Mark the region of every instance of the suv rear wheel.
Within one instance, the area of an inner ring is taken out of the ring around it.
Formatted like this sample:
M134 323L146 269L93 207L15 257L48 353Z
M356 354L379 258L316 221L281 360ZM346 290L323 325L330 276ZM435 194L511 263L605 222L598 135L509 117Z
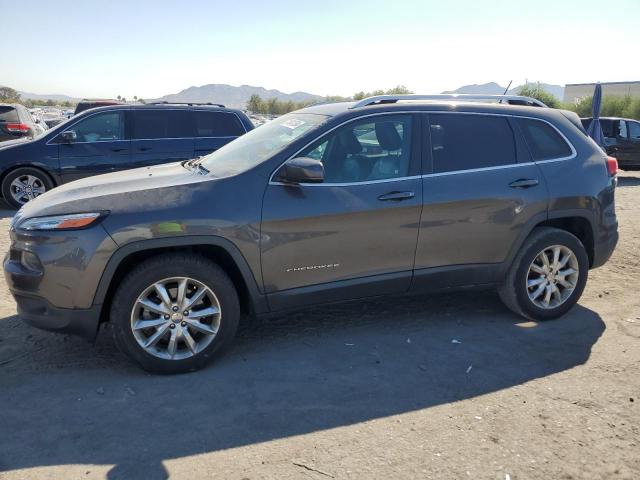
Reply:
M199 369L224 352L231 344L237 330L240 316L239 298L233 284L224 271L216 264L205 258L194 255L170 254L155 257L140 264L129 273L117 290L112 302L110 315L115 341L121 350L145 369L157 373L180 373Z
M2 196L9 205L15 208L20 208L26 203L36 198L40 195L53 188L53 184L49 177L43 172L35 168L23 167L12 171L6 175L2 182L1 188Z
M584 289L588 276L589 262L585 248L579 239L567 231L546 227L535 229L525 242L510 268L504 282L499 288L500 297L507 307L516 313L527 318L539 321L553 319L563 315L577 303Z

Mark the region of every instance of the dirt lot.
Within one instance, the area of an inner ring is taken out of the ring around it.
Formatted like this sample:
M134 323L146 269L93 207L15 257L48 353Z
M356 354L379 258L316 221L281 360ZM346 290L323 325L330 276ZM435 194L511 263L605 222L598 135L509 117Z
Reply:
M79 339L37 331L22 324L15 316L15 307L0 277L0 478L214 478L229 479L296 478L591 479L640 479L640 242L640 175L621 175L617 199L622 241L609 264L593 272L580 305L561 320L543 324L525 323L505 310L493 292L469 292L423 297L388 299L318 308L276 317L242 330L235 351L212 367L194 374L172 377L149 376L128 363L115 349L108 335L101 334L95 347ZM7 251L7 227L11 212L0 210L0 253Z

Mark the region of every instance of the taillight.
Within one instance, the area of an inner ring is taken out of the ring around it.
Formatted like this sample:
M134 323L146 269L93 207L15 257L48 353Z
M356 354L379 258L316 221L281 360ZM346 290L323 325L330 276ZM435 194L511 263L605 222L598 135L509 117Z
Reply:
M607 155L606 159L607 169L610 176L615 176L618 172L618 163L616 158Z
M30 129L28 125L21 123L6 123L5 126L6 130L13 133L28 133Z

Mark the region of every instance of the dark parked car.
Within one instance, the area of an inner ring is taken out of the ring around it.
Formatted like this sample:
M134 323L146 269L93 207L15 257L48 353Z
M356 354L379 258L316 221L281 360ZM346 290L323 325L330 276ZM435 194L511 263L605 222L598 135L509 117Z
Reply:
M455 102L421 102L419 97L385 98L310 107L275 119L202 159L89 178L59 187L23 207L11 222L11 248L4 263L5 275L22 319L38 327L95 337L100 322L109 322L119 347L148 371L179 372L200 368L231 345L242 314L258 314L364 297L474 285L495 285L508 308L527 318L544 321L564 315L580 298L590 269L606 263L618 239L614 202L616 163L586 137L575 114L547 108Z
M29 142L23 140L0 143L0 190L3 198L11 205L17 208L54 187L70 181L93 175L122 170L190 159L210 153L254 127L247 116L240 111L219 106L175 104L151 104L147 105L126 105L102 107L86 111Z
M27 108L19 104L12 104L0 103L0 142L17 139L22 138L32 138L38 133L43 130L38 128L37 121L31 114ZM0 149L3 145L1 142Z
M121 105L125 104L122 101L113 99L83 99L77 104L73 115L76 115L86 110L104 106Z
M601 117L600 121L605 141L605 148L607 153L615 157L622 169L635 170L640 168L640 121L630 119L611 117ZM583 118L581 120L584 127L588 128L592 121L592 118Z

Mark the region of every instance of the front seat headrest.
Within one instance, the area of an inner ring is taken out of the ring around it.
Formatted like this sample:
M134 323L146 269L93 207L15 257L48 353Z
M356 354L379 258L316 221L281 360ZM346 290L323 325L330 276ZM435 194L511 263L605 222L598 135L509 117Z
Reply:
M380 122L375 125L376 135L381 148L387 151L392 151L399 150L402 146L402 140L393 122Z
M347 154L357 154L362 151L362 147L360 143L353 132L349 130L350 131L343 131L338 135L338 139L340 150Z

